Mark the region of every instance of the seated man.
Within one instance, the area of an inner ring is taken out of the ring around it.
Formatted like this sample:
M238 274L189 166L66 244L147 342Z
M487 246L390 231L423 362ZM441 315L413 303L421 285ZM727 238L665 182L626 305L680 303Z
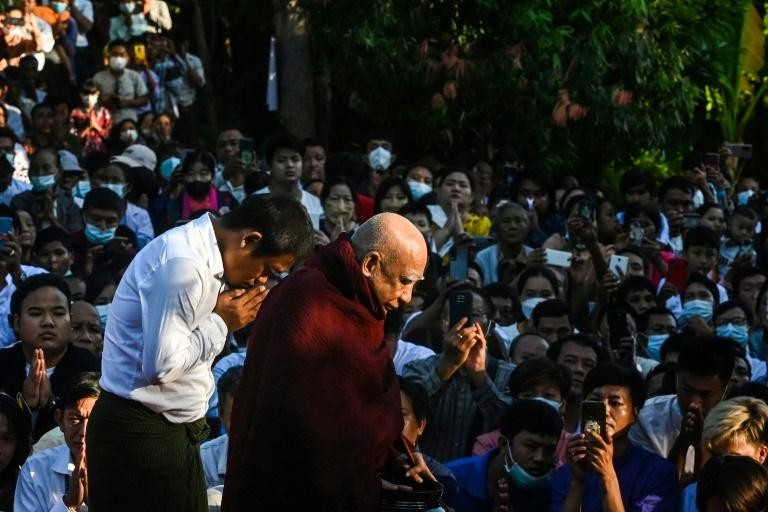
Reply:
M404 378L421 386L434 403L433 418L424 435L422 445L424 453L442 462L469 455L474 437L482 432L487 432L498 427L501 414L510 401L504 391L513 366L488 356L486 339L481 325L485 325L493 308L489 300L475 287L458 287L453 290L467 290L473 293L473 325L465 326L465 318L448 329L448 294L443 304L443 351L438 355L409 363L404 369Z
M730 399L720 403L713 408L705 419L702 432L702 442L710 456L733 454L751 457L759 463L763 465L768 457L768 405L761 400L751 397L743 396ZM693 483L683 490L681 512L697 512L696 502L697 484Z
M13 396L20 395L33 414L33 429L35 441L55 425L54 416L55 397L60 396L72 378L79 373L86 371L99 371L99 363L95 356L86 350L70 345L70 295L68 287L61 277L51 274L40 274L29 278L19 284L11 300L11 321L20 341L13 346L0 350L0 389Z
M100 356L103 348L103 331L101 325L99 311L91 304L82 300L73 302L71 309L71 326L72 332L71 341L72 345L86 349L95 355Z
M568 445L567 464L556 471L552 484L552 512L607 511L677 511L678 503L677 479L674 466L664 459L630 442L628 433L645 401L645 390L642 376L635 370L611 363L594 368L588 375L584 383L585 400L604 402L605 406L605 434L599 434L591 431L574 436Z
M528 511L535 512L550 510L550 477L556 462L556 446L564 425L559 413L543 401L524 399L514 402L503 414L498 447L483 455L455 460L446 465L456 477L459 487L459 494L455 509L462 511L487 511L505 509L520 512Z
M21 468L15 493L15 510L28 512L69 511L87 511L87 465L85 457L85 433L91 411L100 393L97 373L85 373L76 377L57 404L55 414L56 421L64 436L65 444L53 447L31 456Z
M701 427L709 411L722 400L733 371L735 356L733 342L727 339L714 337L702 337L684 340L678 360L677 392L673 395L664 395L650 399L639 415L630 433L630 438L633 443L660 456L668 458L677 465L678 479L682 480L685 474L694 473L701 463Z
M63 277L71 273L70 268L73 257L71 235L61 228L56 226L52 226L39 231L37 234L33 251L33 257L36 264L47 271Z

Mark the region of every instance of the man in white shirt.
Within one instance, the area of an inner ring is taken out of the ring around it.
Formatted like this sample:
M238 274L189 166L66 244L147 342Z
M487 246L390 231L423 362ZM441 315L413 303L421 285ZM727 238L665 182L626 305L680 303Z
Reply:
M271 178L269 186L257 190L254 194L274 194L289 197L301 203L311 218L314 229L319 229L319 223L324 211L321 203L318 197L301 189L300 182L303 167L302 160L304 152L304 147L298 139L291 135L277 135L266 142L265 149L265 158L271 168Z
M236 331L254 320L267 293L265 285L270 275L286 272L311 250L312 230L308 216L296 202L278 196L250 197L241 206L219 218L206 215L162 234L140 251L123 276L111 304L102 357L104 371L100 382L103 392L97 404L88 430L89 502L96 510L112 510L116 502L124 509L140 510L151 502L156 510L206 511L205 481L199 454L199 443L209 432L204 418L213 388L211 364L224 345L228 331Z
M687 339L681 347L678 362L677 391L675 395L664 395L647 400L629 434L631 441L647 450L669 459L677 466L680 482L686 473L691 473L701 465L701 428L704 420L711 409L724 398L734 365L735 350L732 342L724 338L710 337Z
M97 373L86 373L80 375L58 403L55 413L56 420L64 436L65 444L45 450L30 457L20 470L14 497L14 510L26 512L48 512L87 511L88 488L87 465L85 455L85 435L91 412L100 392Z
M13 132L8 128L2 127L0 130L0 202L9 206L13 197L18 194L33 189L30 184L14 178L13 175L15 170L13 164L15 159L14 150L14 141Z

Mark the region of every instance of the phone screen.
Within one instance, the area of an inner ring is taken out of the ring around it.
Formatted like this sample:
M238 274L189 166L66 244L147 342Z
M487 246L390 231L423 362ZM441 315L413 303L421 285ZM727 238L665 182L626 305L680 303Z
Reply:
M600 401L592 401L586 400L582 402L581 427L582 433L592 432L605 438L607 437L606 426L606 407L604 402Z
M239 143L240 159L247 165L252 163L253 159L254 139L245 137L242 137Z
M607 316L607 320L609 333L609 342L612 349L618 349L622 339L628 337L629 333L627 323L627 315L622 311L610 311Z
M468 278L468 269L469 249L465 246L455 246L451 251L451 258L449 270L450 276L452 278L459 281L466 281Z

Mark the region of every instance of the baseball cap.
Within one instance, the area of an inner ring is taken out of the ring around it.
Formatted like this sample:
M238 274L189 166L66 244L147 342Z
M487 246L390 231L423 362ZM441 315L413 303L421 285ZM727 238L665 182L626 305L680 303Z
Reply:
M156 154L151 149L144 145L140 144L133 144L124 150L124 152L120 155L112 158L111 162L116 162L123 163L132 168L142 167L147 169L154 173L157 162Z
M59 150L58 154L62 170L65 172L74 172L79 173L83 172L82 167L78 161L77 157L71 152L67 150Z

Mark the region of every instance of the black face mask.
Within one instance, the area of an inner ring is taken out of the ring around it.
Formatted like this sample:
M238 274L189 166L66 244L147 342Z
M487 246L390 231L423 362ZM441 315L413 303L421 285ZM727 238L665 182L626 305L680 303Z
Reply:
M185 182L185 190L187 194L196 199L201 199L205 197L210 193L211 185L211 181L195 181L191 182Z

